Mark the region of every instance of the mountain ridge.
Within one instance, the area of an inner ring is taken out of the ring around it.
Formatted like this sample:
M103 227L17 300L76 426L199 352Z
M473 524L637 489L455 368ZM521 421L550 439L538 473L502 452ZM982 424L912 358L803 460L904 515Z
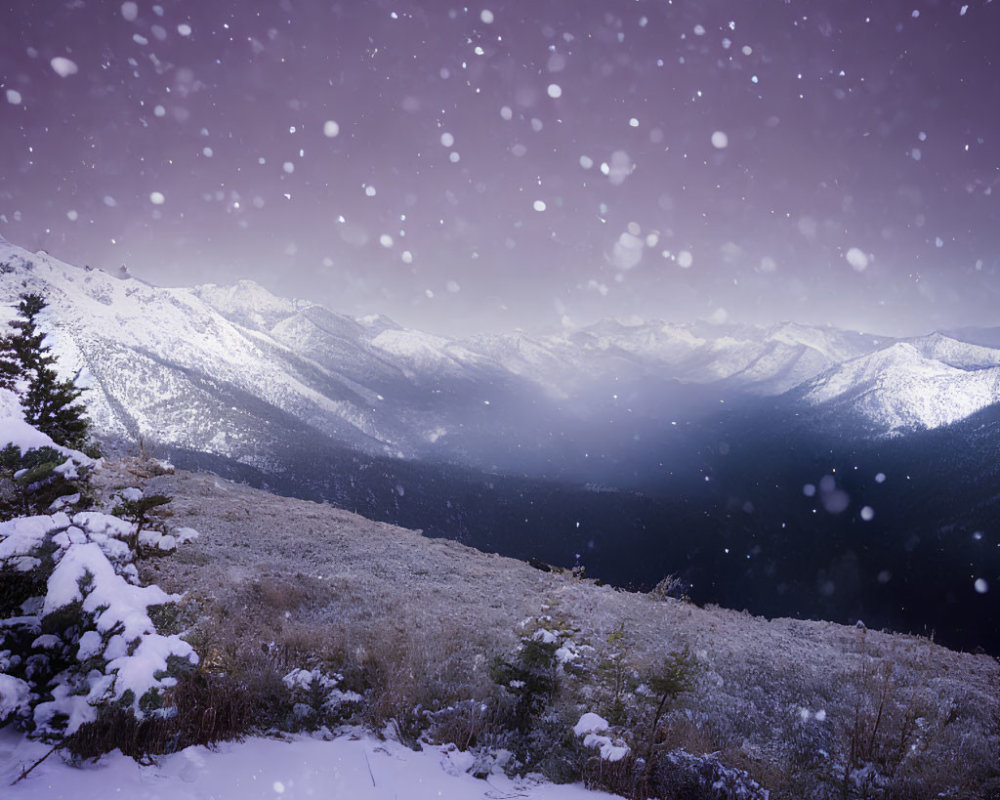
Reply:
M407 458L449 458L489 444L498 434L532 441L567 415L608 426L607 410L663 425L671 410L671 398L712 392L724 403L743 396L775 397L807 415L837 413L853 416L881 436L952 424L1000 400L1000 350L959 340L939 332L903 340L788 322L767 326L688 324L607 320L577 329L534 335L519 332L450 339L404 328L385 317L350 318L308 301L280 298L252 281L172 289L69 264L1 242L2 302L13 307L21 290L36 290L49 297L48 321L54 348L66 373L80 375L96 389L90 402L97 431L109 438L137 438L250 460L256 439L285 416L330 439L370 453ZM530 411L535 427L519 434L521 418Z

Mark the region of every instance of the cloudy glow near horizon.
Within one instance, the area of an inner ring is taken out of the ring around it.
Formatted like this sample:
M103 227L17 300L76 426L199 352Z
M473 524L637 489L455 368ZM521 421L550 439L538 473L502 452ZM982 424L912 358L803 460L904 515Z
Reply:
M448 334L594 321L605 316L768 323L787 319L902 334L969 324L996 324L1000 266L1000 90L996 79L1000 2L842 2L823 10L799 0L486 2L465 6L435 2L101 2L82 0L57 5L26 3L0 10L0 235L78 264L118 268L164 286L254 279L276 293L307 298L348 314L385 313L406 325Z

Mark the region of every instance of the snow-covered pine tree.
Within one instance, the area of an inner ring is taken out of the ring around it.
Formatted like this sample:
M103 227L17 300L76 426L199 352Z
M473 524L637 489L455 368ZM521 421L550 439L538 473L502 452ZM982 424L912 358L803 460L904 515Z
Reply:
M76 449L82 448L87 442L90 427L83 405L78 402L83 392L72 380L60 380L54 368L56 359L37 324L37 316L47 305L43 297L34 293L21 294L18 310L19 317L9 323L13 330L0 345L0 385L14 386L20 378L27 382L26 390L21 394L21 403L26 421L48 435L58 444Z
M9 333L0 337L0 389L14 389L16 383L21 374L21 367L19 358L13 342L13 338Z
M14 390L18 381L23 375L23 370L20 352L23 344L15 341L13 332L9 331L0 336L0 389Z

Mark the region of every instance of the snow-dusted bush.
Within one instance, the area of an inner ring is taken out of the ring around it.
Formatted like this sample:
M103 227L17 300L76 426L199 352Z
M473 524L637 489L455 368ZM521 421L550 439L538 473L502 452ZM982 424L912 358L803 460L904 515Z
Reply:
M655 754L648 766L649 783L646 791L652 796L666 800L767 800L769 793L742 770L726 766L714 754L696 755L679 749Z
M35 736L52 739L72 734L85 724L96 719L99 707L112 703L138 716L164 713L164 692L177 682L171 673L181 665L197 663L197 656L189 644L176 636L159 635L149 616L149 608L178 600L155 586L138 586L133 552L127 543L134 534L134 523L96 512L58 513L0 521L0 580L6 588L0 610L0 725L14 723Z
M63 510L84 508L89 501L88 475L99 462L78 451L58 444L46 434L25 422L17 392L0 387L0 520L46 513L54 509L54 505Z
M283 681L290 693L293 706L293 719L289 725L290 729L300 729L315 730L323 726L331 727L342 723L359 709L364 699L359 693L339 688L343 681L343 676L335 673L327 673L320 669L295 669L284 676Z
M198 534L190 529L185 529L176 535L169 532L163 519L164 509L170 502L171 498L161 494L145 494L137 488L131 487L116 492L111 499L111 514L134 523L133 533L128 543L139 557L170 552L176 549L177 545Z
M582 715L572 730L575 736L582 738L584 747L596 749L601 759L612 762L620 761L629 754L630 750L627 744L615 740L607 734L610 728L608 721L592 711Z
M557 688L557 663L556 654L559 644L557 636L546 629L539 629L529 636L524 637L514 660L496 659L491 668L491 678L515 699L514 710L514 723L519 730L527 731L546 709Z
M624 724L627 720L629 707L635 699L635 691L639 685L639 674L631 663L629 636L623 621L618 627L606 636L606 652L594 668L594 675L601 700L601 710L612 724Z
M34 448L23 451L14 443L0 449L0 519L43 513L54 509L53 503L58 503L59 508L81 508L87 503L85 477L93 463L81 454L50 446Z
M582 742L574 735L570 713L556 701L564 679L578 673L579 650L572 631L546 615L534 621L539 626L524 635L513 659L497 658L491 666L490 675L505 696L514 700L505 721L500 714L500 724L506 728L505 735L498 737L499 742L513 753L513 758L504 765L508 773L521 774L539 771L554 782L568 782L578 780L587 754Z
M489 747L497 737L496 704L478 699L466 699L427 714L429 725L427 736L429 741L441 744L453 744L463 751L475 748Z

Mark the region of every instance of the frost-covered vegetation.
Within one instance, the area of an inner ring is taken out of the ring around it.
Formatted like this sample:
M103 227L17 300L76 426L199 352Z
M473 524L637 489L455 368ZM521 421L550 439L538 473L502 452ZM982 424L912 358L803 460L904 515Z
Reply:
M35 736L52 739L77 733L84 724L95 722L102 707L119 707L139 717L152 713L164 713L164 691L176 685L177 662L192 664L198 661L190 645L178 636L158 634L149 609L178 600L155 586L137 586L135 553L126 542L135 524L98 512L59 513L17 518L0 523L0 572L4 581L0 662L3 700L0 722L14 722Z
M173 520L197 528L203 535L169 558L144 562L143 574L172 590L188 590L177 610L208 671L244 685L255 707L254 730L314 730L324 736L357 725L416 747L452 743L467 754L471 774L544 775L555 781L584 780L588 785L636 798L833 798L988 797L1000 787L1000 705L995 689L1000 673L995 659L949 651L923 639L819 622L766 620L717 608L701 608L668 595L621 592L565 572L543 570L360 518L332 507L269 495L206 475L180 473L151 478L143 490L172 495ZM100 479L112 487L130 478L107 470Z
M418 748L452 743L468 755L461 762L470 775L543 775L556 782L575 781L633 798L823 798L984 797L1000 785L995 661L947 652L929 642L821 623L772 623L657 595L633 595L361 520L336 509L269 496L207 476L176 475L156 462L107 464L85 479L93 507L15 518L0 525L5 592L18 585L31 600L12 611L5 593L5 676L0 687L5 721L85 758L117 748L142 760L192 744L254 733L311 731L325 737L361 727ZM171 493L170 505L150 501L141 538L136 505ZM154 578L177 595L147 585Z

